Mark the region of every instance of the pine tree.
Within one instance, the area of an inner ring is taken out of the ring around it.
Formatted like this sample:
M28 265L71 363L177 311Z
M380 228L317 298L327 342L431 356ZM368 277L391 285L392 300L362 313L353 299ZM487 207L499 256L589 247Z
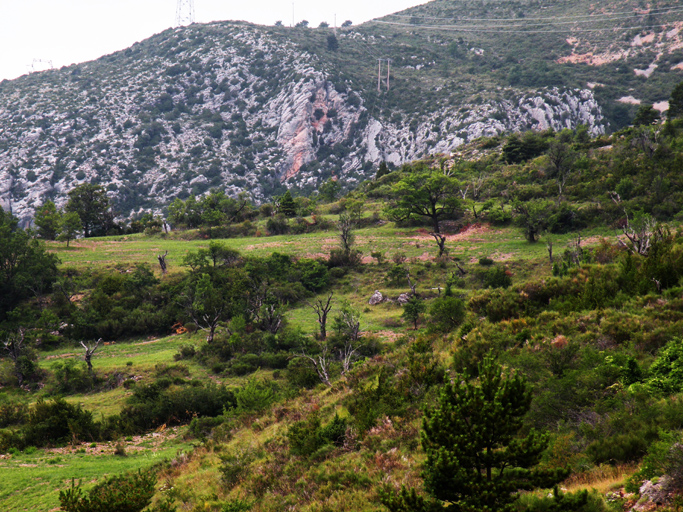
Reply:
M279 213L280 213L287 217L292 217L296 216L296 204L289 190L288 190L280 197L279 204Z
M680 82L673 90L669 101L668 118L672 119L683 116L683 82Z
M466 375L456 375L451 383L442 388L437 407L426 411L423 421L422 444L427 456L424 473L425 487L432 499L421 497L413 490L403 489L400 495L385 495L383 500L386 506L394 512L446 510L456 512L503 512L512 511L520 490L551 486L567 476L565 470L542 470L536 467L547 444L547 437L532 430L525 436L520 436L524 418L531 405L531 393L524 379L520 375L507 376L500 365L487 357L480 366L478 380L474 381Z

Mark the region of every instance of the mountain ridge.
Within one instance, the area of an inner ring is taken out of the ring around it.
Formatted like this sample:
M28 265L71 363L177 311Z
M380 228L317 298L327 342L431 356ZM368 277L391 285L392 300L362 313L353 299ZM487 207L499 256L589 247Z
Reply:
M255 202L262 202L290 187L308 193L333 176L350 188L372 176L381 160L396 165L431 154L446 153L478 137L531 129L563 129L585 124L593 136L618 127L618 120L636 107L617 102L608 80L619 74L611 68L557 61L592 45L596 51L603 47L586 39L573 46L552 34L553 44L561 46L547 54L510 58L510 48L529 48L528 36L488 38L482 34L419 31L420 20L412 27L380 25L375 21L336 32L337 50L332 49L333 29L264 27L241 22L221 22L170 29L123 50L91 62L0 82L0 204L29 223L35 208L48 198L62 205L70 188L87 181L104 185L121 218L132 218L150 210L159 214L173 198L201 194L217 186L232 196L247 190ZM470 1L457 4L438 0L402 12L430 15L446 12L504 12L548 8L548 2L500 2L492 6ZM681 48L656 47L665 36L676 42L683 24L672 38L660 31L623 59L648 70L650 46L667 59L677 59ZM648 77L634 76L643 83L670 84L680 78L680 70L658 66ZM377 91L377 59L392 59L389 89L382 83ZM654 85L626 91L649 101ZM590 12L588 2L574 0L569 3ZM609 84L590 87L590 80Z

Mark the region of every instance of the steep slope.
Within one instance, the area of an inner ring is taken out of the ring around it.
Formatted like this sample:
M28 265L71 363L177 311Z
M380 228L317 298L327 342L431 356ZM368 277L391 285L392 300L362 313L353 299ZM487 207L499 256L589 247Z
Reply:
M672 62L682 56L678 29L663 24L679 13L660 10L650 16L654 35L630 34L601 47L604 36L570 40L567 32L547 34L492 34L469 25L468 32L429 28L436 17L477 17L500 18L591 13L596 7L582 0L563 2L560 8L549 2L451 2L439 0L382 20L339 31L333 41L333 29L262 27L228 21L168 30L130 48L89 63L31 75L0 83L0 204L28 222L36 208L48 197L62 205L70 188L87 180L105 185L121 217L131 217L143 211L160 211L174 197L186 197L219 186L233 195L246 190L259 202L288 187L311 190L334 175L349 187L372 175L380 160L397 164L429 154L448 151L473 138L517 130L587 126L594 135L627 123L635 105L615 102L623 96L654 103L665 99L682 72ZM584 62L590 48L594 55L622 51L620 59L598 67ZM655 51L660 63L647 77L623 69L625 64L647 70ZM638 2L619 2L619 10L631 10ZM381 62L382 82L378 90L378 58ZM655 2L662 10L674 2ZM392 59L387 87L387 59ZM604 11L618 6L606 3Z

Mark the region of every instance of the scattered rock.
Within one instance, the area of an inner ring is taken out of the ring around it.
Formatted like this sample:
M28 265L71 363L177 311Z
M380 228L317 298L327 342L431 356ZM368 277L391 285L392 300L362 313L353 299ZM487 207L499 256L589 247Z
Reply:
M645 481L639 490L640 498L636 504L631 510L633 512L642 512L652 510L659 506L669 502L671 488L669 484L671 479L667 476L663 476L655 483L649 480Z
M368 303L370 304L368 305L375 305L383 302L386 300L382 293L378 290L376 290L370 298Z
M403 305L407 304L410 300L410 294L406 293L403 293L399 295L399 296L396 300L397 304Z

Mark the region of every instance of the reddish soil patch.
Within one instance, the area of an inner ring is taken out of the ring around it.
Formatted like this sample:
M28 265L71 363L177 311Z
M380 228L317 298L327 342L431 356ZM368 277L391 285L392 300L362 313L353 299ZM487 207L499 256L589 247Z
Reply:
M382 330L384 331L377 331L376 334L385 342L395 342L400 336L401 338L401 334L396 332L387 330Z
M46 359L48 360L55 359L59 359L71 357L78 355L74 353L68 353L66 354L57 355L47 356Z
M157 341L161 341L158 339L152 339L154 340L150 340L143 342L137 343L134 345L144 345L159 342Z
M281 247L283 247L285 243L281 242L269 242L265 243L256 245L250 245L245 247L244 250L253 250L259 248ZM288 242L286 243L290 244L293 242Z
M441 233L446 237L447 241L457 241L468 240L474 242L483 242L483 239L473 239L473 237L491 233L503 233L499 231L494 231L490 224L474 223L464 227L461 231L456 234L451 234ZM418 234L410 237L414 239L435 241L426 229L423 228L418 230Z
M325 259L325 260L329 259L329 255L321 252L319 253L306 253L303 258L314 259Z

